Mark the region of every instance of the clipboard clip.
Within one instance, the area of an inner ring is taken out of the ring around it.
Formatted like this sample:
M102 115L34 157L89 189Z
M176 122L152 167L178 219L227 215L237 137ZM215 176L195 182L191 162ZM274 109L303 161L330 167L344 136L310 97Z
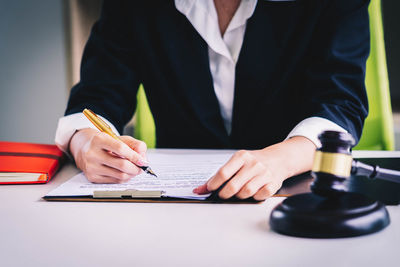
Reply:
M112 191L94 191L93 194L93 198L116 198L125 199L144 198L160 198L164 195L165 191L154 190L152 191L140 190L130 189L126 189L128 190Z

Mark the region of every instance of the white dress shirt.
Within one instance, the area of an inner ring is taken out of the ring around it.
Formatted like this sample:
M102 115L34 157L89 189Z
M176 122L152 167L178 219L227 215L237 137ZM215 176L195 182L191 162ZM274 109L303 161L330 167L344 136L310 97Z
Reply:
M219 104L225 127L228 133L231 133L231 128L233 105L235 81L235 70L240 51L243 41L246 28L247 20L252 16L257 4L257 0L242 0L238 8L228 26L222 37L219 27L217 14L213 0L175 0L175 5L178 11L185 15L189 21L208 45L208 50L210 70L212 75L214 88ZM318 147L321 146L317 136L323 131L328 130L333 130L347 132L343 128L331 121L324 118L316 117L311 117L303 120L289 133L286 139L295 136L303 136L309 139ZM71 137L77 130L85 128L95 128L81 113L63 117L59 120L55 142L63 151L68 152L68 148ZM273 1L294 1L292 0L270 0ZM115 127L110 124L115 131Z

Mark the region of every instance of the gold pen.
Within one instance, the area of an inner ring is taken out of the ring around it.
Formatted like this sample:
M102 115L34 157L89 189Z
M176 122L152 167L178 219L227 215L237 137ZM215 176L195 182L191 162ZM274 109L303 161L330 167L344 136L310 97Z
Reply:
M120 141L123 142L112 130L110 126L108 125L99 117L92 111L89 109L85 109L84 108L83 113L100 131L105 133L109 135L115 139ZM145 171L145 172L154 176L157 177L157 176L152 169L148 166L137 166L140 168Z

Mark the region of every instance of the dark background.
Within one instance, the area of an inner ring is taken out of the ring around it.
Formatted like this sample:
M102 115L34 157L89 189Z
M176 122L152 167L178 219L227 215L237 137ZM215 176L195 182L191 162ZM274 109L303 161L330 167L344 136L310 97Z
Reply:
M384 30L385 41L387 62L388 68L389 79L389 83L391 94L391 98L393 111L400 112L400 0L382 0L382 7Z

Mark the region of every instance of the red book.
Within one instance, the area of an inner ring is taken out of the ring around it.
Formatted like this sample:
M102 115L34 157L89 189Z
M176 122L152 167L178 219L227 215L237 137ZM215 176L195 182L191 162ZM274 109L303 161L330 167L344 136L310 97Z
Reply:
M0 184L20 184L43 183L47 183L52 178L63 162L64 158L63 152L54 145L44 144L9 142L0 141Z

